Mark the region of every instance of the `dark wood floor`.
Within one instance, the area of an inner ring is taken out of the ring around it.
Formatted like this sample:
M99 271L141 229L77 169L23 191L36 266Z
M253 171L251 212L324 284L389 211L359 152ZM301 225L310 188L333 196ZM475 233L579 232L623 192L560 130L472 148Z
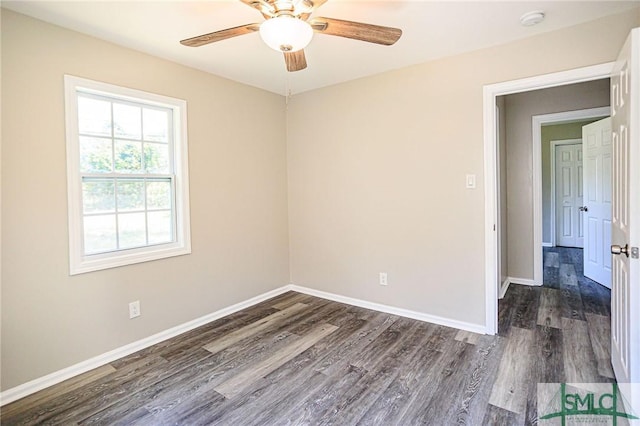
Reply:
M613 377L609 360L609 291L582 276L580 249L545 249L545 284L542 288L512 285L499 304L499 336L484 336L368 310L291 292L216 321L3 407L1 413L2 424L43 424L242 425L335 424L345 425L479 424L515 425L536 423L536 383L541 382L611 382Z

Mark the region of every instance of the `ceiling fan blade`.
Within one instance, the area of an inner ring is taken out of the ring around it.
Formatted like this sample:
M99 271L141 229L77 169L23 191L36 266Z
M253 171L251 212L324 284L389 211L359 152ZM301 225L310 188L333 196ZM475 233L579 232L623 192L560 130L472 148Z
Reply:
M309 8L310 10L301 14L300 15L300 19L304 20L306 21L312 13L325 3L326 3L327 0L302 0L299 2L304 4L302 5L307 5L303 3L309 3L311 4Z
M182 45L193 47L197 47L211 43L242 35L252 33L259 30L260 24L249 24L246 25L230 28L214 32L179 41Z
M316 32L348 38L384 45L392 45L402 36L402 30L395 28L335 19L323 17L319 17L310 21L311 25Z
M284 56L288 72L292 72L299 71L305 69L307 66L304 50L300 50L293 52L284 52Z

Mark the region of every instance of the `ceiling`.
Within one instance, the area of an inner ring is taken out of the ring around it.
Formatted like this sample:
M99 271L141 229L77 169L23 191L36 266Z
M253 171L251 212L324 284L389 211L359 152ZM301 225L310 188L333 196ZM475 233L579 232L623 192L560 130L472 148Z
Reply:
M631 9L640 5L640 1L469 1L399 1L330 0L318 9L314 15L402 28L404 34L395 45L388 47L318 33L305 50L308 68L294 73L287 73L282 55L264 45L258 32L196 48L181 46L179 40L229 27L264 21L260 13L237 0L197 1L139 1L1 1L3 7L49 22L236 81L283 95L298 93L443 57L479 49L574 25ZM520 15L533 10L543 10L547 16L544 22L532 27L522 27L519 22Z

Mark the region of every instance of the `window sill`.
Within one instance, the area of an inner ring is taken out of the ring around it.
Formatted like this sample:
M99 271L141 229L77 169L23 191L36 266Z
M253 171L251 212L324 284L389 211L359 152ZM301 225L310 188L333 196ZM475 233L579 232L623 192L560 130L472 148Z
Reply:
M96 271L140 263L189 254L191 253L191 249L190 244L175 244L165 244L154 247L144 247L139 249L135 249L97 255L84 256L78 259L71 259L70 266L70 276Z

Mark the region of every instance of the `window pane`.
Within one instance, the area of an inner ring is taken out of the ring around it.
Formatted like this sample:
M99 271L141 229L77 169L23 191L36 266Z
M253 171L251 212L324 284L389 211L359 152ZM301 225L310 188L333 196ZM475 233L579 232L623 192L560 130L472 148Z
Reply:
M118 215L119 243L121 249L137 247L146 245L145 213L132 213L130 214L124 214Z
M112 171L112 143L110 139L86 137L80 137L80 166L82 172L91 173L98 173L102 172L107 173Z
M171 181L147 181L147 209L171 209Z
M115 141L115 171L121 173L142 173L141 166L142 146L142 142Z
M83 199L83 209L84 213L100 213L115 212L115 201L114 182L110 179L92 179L82 181Z
M134 139L141 139L141 108L134 106L116 103L114 103L113 108L114 136L118 137Z
M84 238L85 254L90 254L109 251L116 250L116 224L115 215L100 215L96 216L90 216L84 217Z
M156 212L147 212L148 222L149 244L155 244L171 242L173 240L172 235L172 225L171 212L167 211L160 211Z
M169 116L168 111L161 111L153 109L145 109L143 111L143 128L144 140L151 141L168 142L168 132Z
M79 132L82 134L87 134L107 136L111 137L111 103L107 101L78 96L78 112Z
M144 198L144 181L140 180L128 181L130 180L118 180L117 188L118 192L117 198L118 202L118 211L144 210L145 201Z
M145 166L147 173L162 174L166 174L170 173L169 162L169 148L168 144L146 143L144 148L145 154Z

